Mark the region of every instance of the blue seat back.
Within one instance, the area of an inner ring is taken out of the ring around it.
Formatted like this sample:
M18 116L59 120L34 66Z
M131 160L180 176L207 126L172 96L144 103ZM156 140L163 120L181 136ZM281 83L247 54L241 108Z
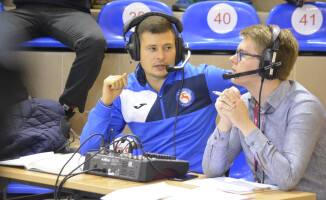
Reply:
M168 14L173 15L173 13L170 7L163 3L158 1L148 0L120 0L118 1L112 1L107 4L102 8L97 21L107 41L107 48L124 48L125 44L123 37L123 27L126 22L131 19L143 13L153 11L160 12ZM125 35L128 39L130 32Z
M280 28L285 29L290 29L293 35L298 41L300 51L326 51L326 2L306 2L302 8L299 8L289 4L281 4L274 7L270 12L267 19L266 24L277 24Z
M3 12L4 10L4 9L1 2L0 3L0 12Z
M243 179L249 181L253 181L253 175L246 161L246 160L243 150L235 160L231 167L230 166L229 177L240 179Z
M54 48L67 48L67 46L56 40L52 38L48 37L39 37L26 42L22 44L22 46L29 47L37 47Z
M238 45L242 40L239 35L240 31L244 28L255 24L259 24L259 19L255 10L251 5L242 2L224 1L204 1L193 4L186 9L183 15L182 20L184 27L183 36L185 44L188 43L191 50L236 50Z
M40 194L54 192L54 190L50 189L44 188L33 186L21 184L15 183L9 183L7 189L7 193L10 194Z

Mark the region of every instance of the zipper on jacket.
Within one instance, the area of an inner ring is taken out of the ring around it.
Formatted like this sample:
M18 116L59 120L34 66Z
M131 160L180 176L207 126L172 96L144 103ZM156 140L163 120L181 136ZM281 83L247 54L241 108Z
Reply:
M166 119L164 107L162 95L159 95L159 96L161 107L163 119Z

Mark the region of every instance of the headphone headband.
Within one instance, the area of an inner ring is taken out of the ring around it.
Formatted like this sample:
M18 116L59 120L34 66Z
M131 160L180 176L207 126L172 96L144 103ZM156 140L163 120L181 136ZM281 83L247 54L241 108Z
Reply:
M142 14L132 19L127 22L126 23L123 28L123 34L124 40L126 43L126 39L125 36L129 30L133 27L138 25L145 19L150 16L160 16L166 19L175 25L179 33L181 33L183 30L183 26L181 21L177 18L168 14L163 13L159 12L149 12Z
M278 37L281 30L279 26L277 25L272 24L268 25L268 26L272 34L271 35L271 46L273 51L277 51L279 50L280 40Z

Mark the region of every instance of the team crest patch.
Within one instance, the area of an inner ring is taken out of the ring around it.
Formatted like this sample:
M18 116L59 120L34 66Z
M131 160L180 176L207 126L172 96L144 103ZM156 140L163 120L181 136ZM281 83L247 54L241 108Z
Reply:
M180 98L179 105L185 107L189 106L193 103L195 98L194 94L191 90L187 88L183 88L181 93ZM180 90L178 90L178 92L176 94L176 99L178 102L178 98L179 96Z

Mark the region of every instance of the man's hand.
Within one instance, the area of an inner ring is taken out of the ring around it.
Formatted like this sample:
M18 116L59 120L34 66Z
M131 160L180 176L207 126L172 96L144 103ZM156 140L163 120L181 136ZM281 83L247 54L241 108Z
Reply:
M218 130L222 132L226 132L230 130L232 126L233 125L234 125L239 129L240 129L244 136L245 137L247 137L256 127L249 117L248 110L247 106L241 98L241 95L238 89L234 87L229 88L231 89L227 89L223 91L223 92L217 100L215 104L215 106L220 116L220 121L218 125Z
M236 106L236 101L241 98L241 95L239 91L236 87L232 87L228 89L225 89L217 100L216 99L215 107L218 112L220 116L220 121L218 124L218 130L222 132L226 132L230 130L232 126L232 123L228 116L229 112L233 110Z
M231 120L232 124L236 126L239 130L240 129L244 137L248 137L251 132L256 128L256 126L252 121L249 116L247 105L245 103L242 99L237 99L236 101L236 105L232 110L227 113L228 118Z
M113 101L120 95L124 87L127 87L127 74L125 73L122 75L111 75L107 77L104 81L103 87L103 91L102 95L101 100L104 104L109 106L112 105Z

